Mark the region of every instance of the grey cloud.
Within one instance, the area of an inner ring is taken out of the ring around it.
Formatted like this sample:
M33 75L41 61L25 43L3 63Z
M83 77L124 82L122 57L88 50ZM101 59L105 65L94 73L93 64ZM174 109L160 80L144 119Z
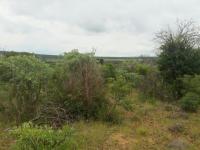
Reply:
M89 49L96 46L98 55L131 55L154 54L153 49L155 45L152 41L155 32L161 28L168 24L173 24L177 18L184 19L188 19L193 18L196 22L200 23L200 13L199 8L200 4L200 0L129 0L50 0L0 0L0 34L3 34L11 40L7 42L6 38L0 38L0 40L3 44L14 49L41 49L41 52L52 53L59 53L72 48ZM30 41L25 39L34 39Z
M32 1L22 0L18 0L20 1L15 1L9 4L13 10L15 14L25 16L33 17L37 19L44 20L54 20L63 22L69 24L74 25L78 25L87 31L94 32L108 32L114 30L124 30L133 31L136 27L142 27L137 25L136 21L131 21L135 14L134 7L134 3L128 0L122 1L111 0L110 2L103 0L101 1L87 0L83 2L79 0L71 1L66 1L60 0L62 1L43 0L39 1L39 0ZM137 22L140 21L141 16L137 16ZM132 4L133 8L127 7L127 6ZM125 5L121 5L124 1Z
M37 27L33 26L29 24L23 23L22 24L19 22L15 22L5 19L7 18L0 17L0 22L1 22L0 26L0 30L4 30L2 31L12 34L16 34L20 33L24 34L28 34L32 32L45 31Z

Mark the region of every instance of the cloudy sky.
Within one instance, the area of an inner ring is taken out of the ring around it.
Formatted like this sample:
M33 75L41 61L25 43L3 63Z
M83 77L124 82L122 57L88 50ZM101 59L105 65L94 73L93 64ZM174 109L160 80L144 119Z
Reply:
M25 51L49 54L59 54L72 49L78 49L82 52L87 52L94 48L96 49L96 55L101 56L129 56L150 55L154 55L156 46L155 41L153 41L154 35L157 32L168 25L175 23L177 19L192 19L198 23L200 23L200 0L0 0L0 48L8 50Z

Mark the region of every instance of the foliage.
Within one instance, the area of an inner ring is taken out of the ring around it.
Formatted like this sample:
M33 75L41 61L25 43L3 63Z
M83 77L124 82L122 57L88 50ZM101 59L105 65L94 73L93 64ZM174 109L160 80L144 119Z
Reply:
M184 95L180 102L181 104L182 109L186 111L193 111L193 112L197 111L198 107L200 103L200 76L198 75L191 76L187 75L185 75L182 79L184 87L183 91L181 92L185 94Z
M1 83L7 85L6 88L7 87L6 91L8 92L9 98L9 102L7 102L7 106L10 111L11 111L11 115L15 118L17 123L24 121L26 121L34 117L38 110L40 104L42 103L43 99L46 95L46 90L48 83L48 81L51 75L51 68L46 64L33 56L9 56L11 57L2 58L0 61L0 79Z
M170 29L166 31L163 31L158 34L157 35L157 39L159 40L160 44L160 49L159 47L160 52L158 62L159 69L161 72L162 77L163 77L166 84L169 85L172 90L174 98L177 99L181 97L182 95L181 90L182 92L183 87L182 82L180 79L181 78L185 75L192 75L196 73L200 73L200 67L199 69L200 61L200 53L198 49L194 49L199 45L198 40L199 42L200 35L199 31L192 22L184 22L178 24L177 29L175 32Z
M23 125L10 131L11 135L15 137L17 139L15 144L13 145L13 149L26 150L35 150L33 149L42 150L53 150L55 149L60 150L73 149L77 146L76 145L73 139L74 132L73 129L67 126L65 126L61 129L57 130L52 129L51 127L43 126L35 126L31 123L24 123Z
M182 97L181 101L180 99L181 108L186 111L191 112L196 112L198 108L200 101L200 96L194 93L188 93L183 97Z
M141 93L144 97L158 98L162 100L168 100L173 99L170 97L172 97L169 89L165 85L163 82L162 78L159 71L155 66L145 65L143 66L146 66L141 68L145 68L146 71L140 71L137 73L138 79L133 82L137 82L136 87Z
M120 114L121 113L118 109L118 107L122 107L124 109L128 111L132 110L132 103L127 97L127 96L131 91L132 87L130 83L126 80L126 77L121 74L125 72L123 72L119 73L119 71L115 79L113 78L109 78L109 80L107 80L107 87L110 99L111 104L107 114L107 116L105 116L105 120L114 123L121 123L123 119L122 118Z
M200 75L188 76L190 75L185 75L182 79L184 88L182 92L184 94L188 92L193 92L199 95L200 97Z
M75 117L93 118L97 118L98 113L99 109L105 109L108 103L105 98L105 95L103 85L103 80L100 67L96 62L96 60L93 53L85 54L81 54L77 51L71 51L73 52L66 53L61 63L57 66L55 77L55 81L56 91L58 91L58 95L55 95L55 99L59 98L60 103L63 103L63 108L67 110L71 114Z
M103 72L103 75L105 79L112 78L116 78L116 67L115 69L114 65L110 64L104 64L102 68Z
M137 63L135 66L135 72L139 74L140 75L146 75L151 71L152 67L151 66L147 64Z
M111 78L108 85L111 93L112 93L113 98L117 100L119 102L129 93L130 93L131 88L129 84L129 82L128 84L124 76L120 75L118 76L117 76L116 80Z

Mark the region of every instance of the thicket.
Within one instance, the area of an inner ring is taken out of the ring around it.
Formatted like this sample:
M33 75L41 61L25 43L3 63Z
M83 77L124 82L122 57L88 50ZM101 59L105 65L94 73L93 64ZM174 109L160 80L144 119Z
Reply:
M61 127L63 124L82 119L88 120L89 119L95 119L116 122L120 123L118 108L121 107L127 110L131 110L131 105L126 97L131 91L131 84L126 76L126 70L117 69L111 65L105 65L99 64L95 58L93 53L82 54L75 50L65 54L63 58L54 65L49 65L33 55L18 55L2 57L0 61L0 70L1 90L0 95L1 101L0 110L2 115L7 115L7 119L14 120L18 124L31 120L35 123L40 124L49 124L54 127Z
M74 119L83 118L87 119L92 118L97 119L99 114L98 114L102 109L106 109L108 107L109 103L105 96L105 93L103 77L101 73L100 65L96 61L92 53L86 54L81 54L77 51L73 51L65 54L63 60L56 66L53 81L53 88L56 92L50 92L53 94L50 94L54 102L61 104L62 108L65 109L70 117Z
M23 56L13 56L2 58L0 61L0 80L2 87L4 96L5 100L0 102L5 104L2 107L4 111L4 115L6 115L8 119L15 120L17 124L21 122L30 120L38 113L40 106L44 101L47 94L47 87L51 74L51 68L45 63L38 59L33 56L27 56L21 55Z

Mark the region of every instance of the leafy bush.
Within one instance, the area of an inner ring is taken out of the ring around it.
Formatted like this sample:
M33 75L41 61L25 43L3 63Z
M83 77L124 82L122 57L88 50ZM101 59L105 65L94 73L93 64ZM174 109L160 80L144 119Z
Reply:
M192 92L197 94L200 95L200 75L196 75L192 76L188 75L185 75L182 79L184 88L182 92L184 94L189 93L187 92Z
M125 98L127 97L126 96L130 93L132 88L130 83L129 82L128 83L126 79L123 75L119 75L115 78L117 79L112 79L112 78L109 80L107 84L109 93L110 93L111 102L113 106L112 105L111 110L114 110L117 106L121 106L126 109L129 110L133 109L132 108L132 106L129 100Z
M20 127L16 128L10 131L11 135L15 137L17 139L15 145L14 143L13 149L24 150L56 150L76 149L76 145L73 139L74 132L73 129L67 126L63 127L62 129L56 130L46 126L35 126L31 123L25 123Z
M140 75L147 75L147 73L149 73L152 67L150 65L144 64L138 64L140 63L136 64L135 68L135 72L139 74Z
M198 108L200 100L200 99L199 95L198 95L194 93L187 93L180 101L181 108L186 111L191 112L196 112Z
M123 100L124 97L128 95L126 94L129 94L131 90L131 86L130 85L126 80L124 76L120 75L115 79L110 79L109 83L108 81L108 86L113 97L113 98L119 102L122 100Z

